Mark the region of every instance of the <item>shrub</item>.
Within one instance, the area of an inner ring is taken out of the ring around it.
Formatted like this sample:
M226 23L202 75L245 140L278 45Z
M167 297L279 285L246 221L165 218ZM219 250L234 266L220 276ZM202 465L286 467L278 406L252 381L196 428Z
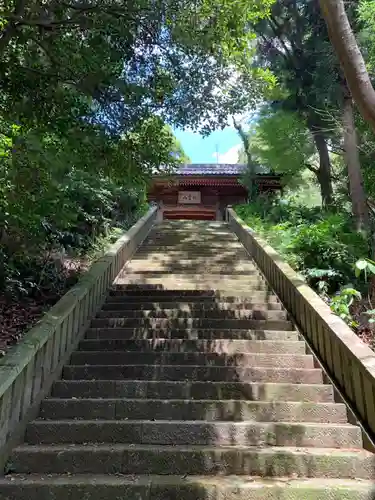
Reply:
M368 245L366 240L360 235L354 231L350 215L346 213L338 214L331 214L323 211L318 207L307 208L291 201L281 200L268 201L258 200L250 205L243 205L236 207L236 211L241 218L273 246L285 259L291 266L303 274L310 285L319 291L323 281L326 293L334 293L349 281L353 282L353 267L358 259L369 253Z
M331 214L327 214L324 219L319 221L314 224L302 224L296 228L296 233L289 246L294 255L297 266L306 276L309 282L314 285L317 281L311 271L316 269L326 271L325 279L329 284L329 291L334 292L342 285L346 283L349 277L351 278L356 260L362 255L366 255L368 251L366 242L362 236L352 230L350 220L346 215Z

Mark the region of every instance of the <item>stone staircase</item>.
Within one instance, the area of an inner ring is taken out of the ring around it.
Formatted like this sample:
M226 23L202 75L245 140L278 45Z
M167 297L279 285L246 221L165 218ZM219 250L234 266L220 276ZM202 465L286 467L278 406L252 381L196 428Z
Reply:
M170 221L155 228L116 281L101 312L97 315L50 395L41 405L39 418L28 425L24 443L16 448L8 465L8 475L0 481L0 500L184 500L375 500L373 455L363 449L360 427L348 424L346 406L334 401L333 387L324 383L323 374L279 302L242 246L224 223Z

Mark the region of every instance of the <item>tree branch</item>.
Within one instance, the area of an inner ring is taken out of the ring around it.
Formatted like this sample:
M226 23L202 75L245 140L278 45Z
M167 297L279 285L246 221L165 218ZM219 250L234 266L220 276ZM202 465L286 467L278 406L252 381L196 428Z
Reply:
M17 26L9 19L8 23L2 31L0 37L0 53L3 52L10 41L17 31ZM17 0L13 13L14 16L22 16L25 10L27 0ZM6 17L7 16L1 16Z
M312 172L316 175L319 171L320 170L314 167L309 163L306 163L304 164L305 168L306 168Z
M282 26L272 14L268 20L270 26L275 35L279 40L288 56L292 61L293 59L293 53L290 51L282 37L283 30ZM289 40L293 49L294 49L292 40Z

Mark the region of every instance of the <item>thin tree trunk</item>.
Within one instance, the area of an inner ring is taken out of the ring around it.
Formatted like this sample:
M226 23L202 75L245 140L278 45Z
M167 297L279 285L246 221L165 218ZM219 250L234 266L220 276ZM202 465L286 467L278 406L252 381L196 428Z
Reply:
M315 128L313 128L312 132L314 139L315 144L319 155L319 169L317 172L317 176L320 186L321 193L322 199L322 205L326 208L333 206L333 191L331 173L331 163L328 149L326 141L324 135Z
M338 57L353 98L365 120L370 124L375 133L375 91L373 87L362 55L347 16L343 0L319 0L320 6L327 25L329 36L332 44Z
M345 158L347 167L352 205L352 211L354 218L357 231L363 231L367 232L369 229L369 216L365 193L363 185L363 180L358 149L358 144L354 118L352 97L350 93L344 88L343 117L343 131Z

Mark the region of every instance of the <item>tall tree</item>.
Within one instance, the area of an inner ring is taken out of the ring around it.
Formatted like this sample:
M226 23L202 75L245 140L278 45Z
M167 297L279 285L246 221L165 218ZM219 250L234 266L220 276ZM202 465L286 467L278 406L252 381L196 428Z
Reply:
M319 156L319 181L321 188L323 204L327 207L333 205L332 171L329 152L329 143L332 139L332 131L334 127L329 118L329 110L336 95L337 79L334 66L323 55L330 45L324 34L325 27L320 15L319 8L314 0L303 1L297 0L277 0L272 7L270 16L266 19L260 21L255 27L258 38L258 59L264 67L269 67L277 76L283 91L283 97L278 99L277 106L286 110L296 111L307 125L313 137L315 146ZM328 74L330 84L327 85Z
M136 121L157 113L166 121L174 124L198 126L204 123L207 129L224 123L228 113L241 106L241 85L251 86L254 74L242 71L234 83L234 69L250 56L249 45L252 35L248 28L249 23L265 15L271 0L242 0L234 4L228 0L198 0L193 7L184 0L136 0L130 4L113 0L83 2L76 0L68 2L36 0L32 2L9 0L0 11L0 89L2 96L0 103L0 114L10 114L34 121L41 115L49 127L61 128L72 111L78 116L91 113L94 107L97 116L115 131L129 129Z
M119 0L7 0L0 3L0 225L12 250L0 243L0 283L7 281L12 255L23 255L35 248L37 256L44 252L51 233L63 238L65 230L82 223L87 227L99 219L104 226L113 213L114 198L135 200L144 189L151 173L161 165L176 163L171 152L179 149L166 125L190 126L206 131L226 123L227 117L243 107L243 88L249 88L255 97L264 79L260 72L253 72L247 63L251 55L250 46L253 35L248 26L267 13L271 0L198 0L192 4L183 0L137 0L124 2Z
M369 213L365 191L359 153L357 132L356 130L352 96L350 91L347 86L343 82L343 138L344 154L348 172L350 196L352 201L352 212L354 216L357 231L369 231Z
M360 49L358 45L345 10L344 0L319 0L322 12L327 25L329 36L342 67L352 95L362 115L368 122L375 132L375 91L373 87Z
M368 222L365 191L362 183L355 128L352 122L349 127L351 101L347 97L347 86L341 72L340 66L329 40L327 29L316 1L278 0L274 6L269 20L260 21L258 31L261 41L260 51L265 54L265 63L270 64L278 76L286 95L278 103L283 109L296 111L307 125L311 132L320 161L316 174L320 185L324 203L330 206L333 196L330 151L334 151L344 155L348 171L352 209L358 230L368 228Z

